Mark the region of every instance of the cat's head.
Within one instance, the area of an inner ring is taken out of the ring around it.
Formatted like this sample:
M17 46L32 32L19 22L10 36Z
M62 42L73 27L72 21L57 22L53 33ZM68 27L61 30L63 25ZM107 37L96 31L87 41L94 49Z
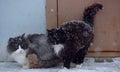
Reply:
M28 48L28 44L26 38L24 36L25 34L20 35L22 36L18 36L13 38L9 38L7 48L8 53L10 53L10 54L18 50L21 51L23 51L27 49Z
M63 44L65 41L66 37L62 29L50 29L52 30L47 30L48 34L48 42L52 43L53 44L59 44L59 43Z

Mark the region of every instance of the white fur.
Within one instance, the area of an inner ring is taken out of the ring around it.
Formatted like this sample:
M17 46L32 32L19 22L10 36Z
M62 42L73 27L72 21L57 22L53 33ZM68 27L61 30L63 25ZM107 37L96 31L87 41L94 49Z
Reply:
M56 44L58 45L53 45L54 50L57 55L64 47L62 44Z
M80 68L84 65L82 64L78 64L77 63L76 68Z
M90 43L90 46L93 46L93 43Z
M28 50L23 50L19 45L19 47L16 51L11 54L12 58L14 58L15 61L22 65L26 64L26 51Z
M67 70L69 69L65 67L62 69Z

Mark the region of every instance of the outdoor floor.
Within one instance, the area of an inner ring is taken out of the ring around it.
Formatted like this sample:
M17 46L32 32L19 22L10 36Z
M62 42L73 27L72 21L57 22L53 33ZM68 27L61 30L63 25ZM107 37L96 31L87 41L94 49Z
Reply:
M21 66L14 62L1 62L0 65L0 72L120 72L120 58L112 58L112 60L110 59L109 58L106 62L104 59L104 62L100 62L103 61L99 59L99 60L92 58L86 58L84 62L82 67L80 68L76 68L73 66L72 65L71 69L65 69L61 66L50 68L44 69L46 68L38 69L25 69L21 68Z

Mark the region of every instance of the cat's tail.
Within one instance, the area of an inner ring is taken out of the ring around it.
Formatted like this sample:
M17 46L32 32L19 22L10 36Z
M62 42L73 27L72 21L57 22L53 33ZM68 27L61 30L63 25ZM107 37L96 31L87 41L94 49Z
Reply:
M85 9L84 13L83 14L83 21L84 21L92 26L94 25L94 18L96 14L99 10L103 8L102 4L96 3L93 4Z

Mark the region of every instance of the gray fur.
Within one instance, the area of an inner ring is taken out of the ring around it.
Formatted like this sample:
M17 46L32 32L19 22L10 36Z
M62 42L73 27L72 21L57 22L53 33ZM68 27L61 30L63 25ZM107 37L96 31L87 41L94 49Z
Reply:
M48 44L47 37L43 34L31 34L25 37L23 33L22 37L21 35L13 38L11 38L8 40L7 51L10 55L11 54L15 52L19 47L20 45L22 49L27 50L26 53L27 54L22 57L26 56L27 59L28 57L28 55L32 54L36 54L38 59L37 65L33 65L33 63L31 68L38 68L36 67L41 68L47 68L52 67L58 65L59 61L59 60L56 56L54 52L54 51L49 43ZM18 60L22 60L20 59L22 58L18 59ZM24 61L23 58L22 61Z
M42 60L49 60L55 57L55 55L51 46L47 41L47 37L43 34L31 34L33 35L28 35L29 44L29 48L30 48L36 52L38 56L39 59Z

